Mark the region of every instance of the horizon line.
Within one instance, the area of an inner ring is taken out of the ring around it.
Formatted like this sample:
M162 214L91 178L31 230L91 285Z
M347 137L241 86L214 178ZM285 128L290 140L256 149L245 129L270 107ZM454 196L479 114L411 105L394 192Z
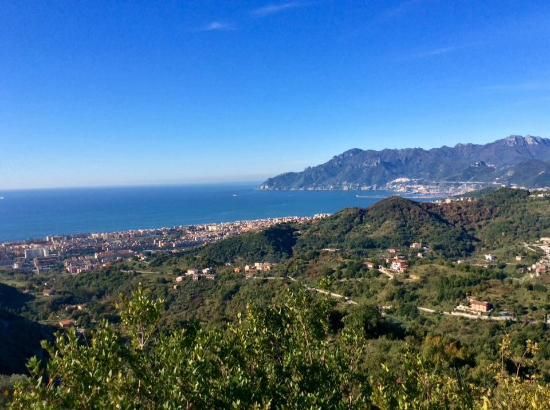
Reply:
M141 183L117 184L83 185L56 186L38 187L12 188L4 188L0 187L0 192L18 192L35 191L58 190L100 189L134 188L188 187L191 186L205 186L242 185L249 185L260 186L264 179L260 180L243 180L221 181L182 182L164 183Z

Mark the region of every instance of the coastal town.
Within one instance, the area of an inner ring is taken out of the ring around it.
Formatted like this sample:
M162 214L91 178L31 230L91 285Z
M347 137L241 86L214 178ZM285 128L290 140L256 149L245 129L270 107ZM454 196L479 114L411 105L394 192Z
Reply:
M209 224L153 229L143 229L109 233L96 233L62 236L49 236L41 240L7 243L0 244L0 269L39 274L54 271L65 271L75 275L100 269L119 261L134 259L145 260L150 256L166 253L172 253L201 246L244 233L255 232L283 223L304 223L324 218L329 214L318 214L312 217L299 217L295 216L231 222L215 224Z
M514 189L529 189L534 192L542 193L542 194L550 192L549 186L535 188L531 187L529 188L520 184L509 184L496 181L489 182L485 181L433 181L417 178L401 177L391 180L384 184L365 185L365 184L347 182L339 184L323 184L297 188L289 188L288 191L346 191L371 192L382 191L391 192L400 195L408 195L416 197L435 198L441 198L461 196L477 191L488 188L496 189L506 187ZM262 184L260 190L277 190ZM363 196L359 193L357 197L361 198Z

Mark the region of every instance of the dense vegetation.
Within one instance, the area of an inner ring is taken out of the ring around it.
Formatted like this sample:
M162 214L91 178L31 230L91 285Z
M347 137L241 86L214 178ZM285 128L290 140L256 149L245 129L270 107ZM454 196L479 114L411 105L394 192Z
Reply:
M550 235L550 208L548 199L541 201L536 201L529 198L529 192L524 190L500 189L482 194L476 201L464 203L456 202L439 206L429 205L430 209L441 214L441 216L451 223L464 229L478 240L481 247L490 249L515 243L520 240L525 241L535 240L541 237Z
M198 263L206 266L222 264L228 261L241 260L245 261L256 260L261 260L271 262L276 262L291 256L297 239L297 227L285 224L272 227L260 232L247 234L241 236L230 238L199 250L199 251L190 252L189 256L198 258Z
M539 352L536 343L528 342L521 358L513 358L508 337L501 341L500 361L486 367L487 385L474 383L455 367L463 358L459 347L440 338L431 339L424 355L405 352L398 365L369 361L365 340L377 331L381 318L369 308L358 308L341 322L334 319L332 304L303 292L287 293L282 303L263 307L251 307L231 325L223 329L209 330L194 326L170 333L159 330L163 301L151 299L139 288L132 298L122 303L122 328L102 323L89 340L79 340L75 331L59 336L54 345L45 344L51 358L46 366L36 360L30 362L31 377L17 383L12 404L13 409L102 408L296 408L376 408L449 409L488 408L544 409L550 401L550 387L538 382L531 366L532 359Z
M379 203L368 209L347 209L305 231L298 244L298 250L318 250L328 247L343 248L348 251L358 251L372 249L384 249L395 247L408 246L414 242L422 242L431 246L435 252L440 253L445 256L458 256L463 255L472 250L473 239L459 227L453 225L437 214L426 209L426 205L402 198L394 197Z

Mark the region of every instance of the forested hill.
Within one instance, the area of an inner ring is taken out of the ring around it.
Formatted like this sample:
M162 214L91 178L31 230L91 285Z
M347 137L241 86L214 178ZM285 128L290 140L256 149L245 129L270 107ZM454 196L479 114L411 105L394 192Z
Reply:
M433 250L447 256L460 256L472 251L475 238L467 233L460 225L455 225L446 220L443 216L431 210L429 205L398 197L393 197L382 201L368 209L347 209L326 220L314 225L309 229L305 230L298 243L298 249L344 248L348 250L355 250L379 248L384 249L392 247L408 246L414 242L429 243Z
M496 181L532 187L550 186L550 139L530 136L513 136L484 145L472 144L459 144L453 147L443 147L426 150L421 148L372 150L353 149L336 156L324 164L308 168L301 172L289 172L269 179L261 185L261 189L270 190L311 189L340 189L346 187L382 187L390 181L404 177L426 181L476 181L489 182Z
M430 247L435 253L445 257L451 257L468 255L476 250L489 249L510 245L519 241L531 241L550 234L550 200L534 201L527 190L500 189L495 191L488 191L469 201L454 201L448 204L422 203L399 197L394 197L383 200L369 209L346 209L325 220L313 225L304 231L297 243L296 250L319 249L330 247L343 248L349 251L357 251L395 247L407 247L416 242L420 242Z
M510 245L519 241L531 241L550 234L550 199L534 200L527 190L503 189L474 194L470 201L456 201L446 204L422 203L400 197L388 198L367 209L356 208L346 209L326 219L302 226L283 225L263 232L231 238L192 252L193 258L201 258L204 263L222 264L239 260L251 262L255 260L280 261L298 253L317 252L327 248L343 248L348 252L360 254L376 249L385 249L393 247L407 247L416 242L420 242L431 249L435 254L445 257L456 257L469 255L477 250L490 249Z
M190 258L197 259L196 262L202 265L220 265L228 262L241 261L251 261L260 260L268 262L277 262L293 255L293 249L296 244L298 235L298 227L286 224L275 226L259 232L250 233L226 239L186 253ZM162 257L156 261L162 263Z

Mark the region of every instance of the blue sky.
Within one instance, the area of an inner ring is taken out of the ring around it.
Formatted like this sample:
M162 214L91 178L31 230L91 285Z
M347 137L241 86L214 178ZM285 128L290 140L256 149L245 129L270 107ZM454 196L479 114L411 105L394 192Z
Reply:
M513 134L550 135L550 2L546 0L401 0L216 1L212 0L118 1L31 1L7 0L0 6L0 189L44 187L202 182L258 179L325 161L349 148L430 147L467 142L484 143Z

